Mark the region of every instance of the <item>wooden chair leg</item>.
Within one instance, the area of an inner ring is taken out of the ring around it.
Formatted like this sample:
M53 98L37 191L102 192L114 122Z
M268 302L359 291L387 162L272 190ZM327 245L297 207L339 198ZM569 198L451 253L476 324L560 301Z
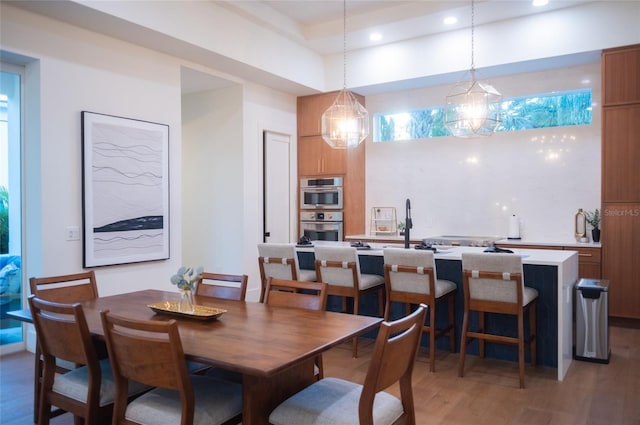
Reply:
M483 312L478 312L479 331L480 333L484 333L486 332L485 325L485 313ZM485 357L485 341L483 338L479 338L479 355L480 359Z
M520 388L524 388L524 378L525 380L524 371L524 358L525 354L524 349L524 312L520 311L517 318L518 324L517 323L518 331L518 360L519 374Z
M353 303L354 303L353 308L353 313L354 315L358 315L359 311L359 298L357 294L354 296ZM353 358L357 358L358 343L358 337L354 337L353 340L352 356Z
M41 355L38 343L36 340L35 354L34 375L34 402L33 419L34 423L39 423L39 411L40 390L42 374L42 368Z
M382 289L378 289L380 290L376 291L377 295L378 303L378 314L381 318L384 310L384 293Z
M432 307L434 306L430 306L429 319L429 368L430 372L435 372L435 341L436 337L435 314L435 308Z
M536 310L536 299L530 303L529 312L530 339L529 345L531 354L530 352L531 365L535 367L537 363L537 333Z
M450 352L453 353L455 352L455 296L449 296L448 309L449 320L448 324L449 328L449 338Z
M465 359L467 344L467 336L469 321L469 311L465 310L463 317L463 323L461 332L460 353L459 366L459 370L458 374L460 378L464 376L464 367Z
M385 321L389 321L390 317L390 313L392 302L388 299L387 299L384 313L384 317L383 315Z

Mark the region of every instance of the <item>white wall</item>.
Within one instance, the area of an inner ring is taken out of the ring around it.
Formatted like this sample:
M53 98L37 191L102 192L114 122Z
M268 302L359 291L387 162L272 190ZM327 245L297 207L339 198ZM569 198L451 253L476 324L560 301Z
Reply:
M242 250L244 196L243 183L242 86L238 85L223 89L186 95L182 97L183 153L182 169L183 173L182 198L183 230L183 256L185 264L193 266L202 266L208 271L233 274L242 273L242 258L239 254Z
M600 206L600 166L601 162L600 139L600 62L570 68L498 78L489 81L506 97L592 87L593 124L585 126L561 127L494 134L490 138L474 139L460 139L445 137L390 143L372 143L369 137L366 153L367 169L367 221L373 206L397 207L398 218L404 220L406 198L411 198L413 226L412 236L423 237L442 235L508 235L508 218L515 213L522 219L522 237L532 240L572 242L574 230L573 218L578 208L593 209ZM370 114L405 110L444 104L445 97L452 86L440 86L427 89L368 96L365 103Z
M185 113L194 120L199 112L217 117L217 125L207 123L219 131L188 142L203 145L216 163L193 170L189 167L194 155L182 158L182 103L180 75L184 66L207 72L205 67L31 13L1 3L1 49L30 58L28 77L33 89L28 95L25 157L26 241L25 276L64 274L82 270L82 245L80 241L65 241L65 227L73 225L82 228L81 151L80 112L84 110L162 123L170 126L170 260L96 268L100 295L107 295L147 288L175 290L168 280L186 258L193 266L199 260L222 271L237 272L244 270L250 277L250 285L258 287L256 243L261 240L256 225L261 210L261 162L262 128L273 129L295 135L295 97L254 85L234 86L220 93L206 94L197 101L212 105L197 112L187 101ZM183 226L183 210L189 217L202 208L207 214L197 212L200 222L212 223L207 233L193 241L194 226ZM192 171L201 177L196 188L186 186L194 180L189 177ZM205 130L197 127L187 127L184 132ZM193 151L188 144L185 148L185 156ZM204 155L196 160L207 160Z

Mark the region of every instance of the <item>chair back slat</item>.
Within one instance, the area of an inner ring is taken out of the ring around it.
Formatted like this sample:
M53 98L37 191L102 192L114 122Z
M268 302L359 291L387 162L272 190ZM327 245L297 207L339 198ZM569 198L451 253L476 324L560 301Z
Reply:
M309 282L297 281L269 278L264 301L267 305L282 307L289 307L314 310L323 310L326 308L327 296L327 284L319 282Z
M196 286L195 295L202 296L243 301L245 300L248 281L248 275L237 275L203 272Z
M33 277L29 279L30 285L31 293L41 299L61 303L70 303L86 301L98 298L98 293L96 280L94 271L72 274L37 278Z

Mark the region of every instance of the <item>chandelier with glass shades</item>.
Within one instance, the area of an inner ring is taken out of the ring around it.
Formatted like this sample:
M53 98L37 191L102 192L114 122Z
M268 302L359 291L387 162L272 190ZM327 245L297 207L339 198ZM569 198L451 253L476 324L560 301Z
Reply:
M344 85L333 103L322 115L321 121L322 133L322 138L333 148L343 149L355 147L361 143L369 134L369 115L367 110L358 101L352 92L347 90L346 75L346 0L343 0L343 77Z
M445 125L454 137L469 138L479 136L490 136L495 130L500 121L500 111L502 96L492 85L478 81L475 74L474 55L474 30L475 8L474 0L471 1L471 57L470 80L456 84L446 97L445 116Z

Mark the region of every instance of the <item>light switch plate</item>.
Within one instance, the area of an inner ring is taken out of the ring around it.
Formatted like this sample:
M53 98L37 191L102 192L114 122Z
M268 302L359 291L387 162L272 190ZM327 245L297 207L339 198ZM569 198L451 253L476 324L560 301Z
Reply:
M79 227L77 226L68 226L66 229L66 240L69 241L73 241L80 240L80 234Z

